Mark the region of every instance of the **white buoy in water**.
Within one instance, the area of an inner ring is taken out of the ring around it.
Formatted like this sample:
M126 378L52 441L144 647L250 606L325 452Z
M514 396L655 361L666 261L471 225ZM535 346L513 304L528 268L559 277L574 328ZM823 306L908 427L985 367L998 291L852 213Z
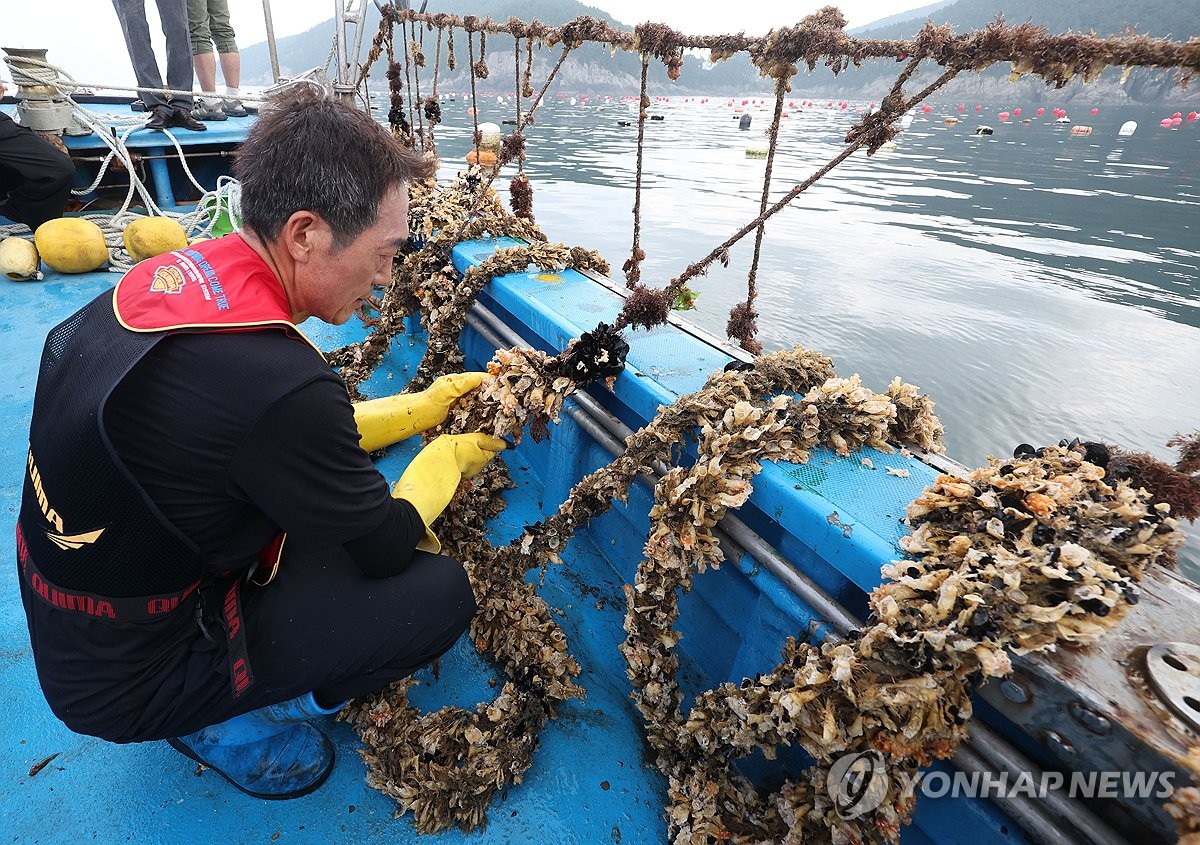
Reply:
M577 99L575 97L571 97L570 100L570 105L574 107L577 103Z
M1125 137L1132 136L1136 130L1137 126L1137 121L1129 120L1122 124L1118 132L1119 137Z
M498 151L501 143L501 127L495 123L485 122L478 125L481 136L480 147L487 150Z

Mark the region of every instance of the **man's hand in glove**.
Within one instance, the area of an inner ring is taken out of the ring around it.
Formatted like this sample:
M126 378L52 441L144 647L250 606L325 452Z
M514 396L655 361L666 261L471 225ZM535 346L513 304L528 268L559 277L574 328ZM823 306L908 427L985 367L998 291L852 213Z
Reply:
M462 479L473 477L497 454L508 446L504 440L481 433L468 433L456 435L441 435L431 442L414 457L393 489L392 496L410 501L416 509L426 527L426 537L416 546L426 551L440 552L441 543L429 527L449 503Z
M452 404L464 395L479 386L487 374L480 372L466 372L440 376L426 390L412 394L402 394L356 403L354 407L355 421L360 434L360 444L364 450L370 452L392 444L440 424L445 420Z

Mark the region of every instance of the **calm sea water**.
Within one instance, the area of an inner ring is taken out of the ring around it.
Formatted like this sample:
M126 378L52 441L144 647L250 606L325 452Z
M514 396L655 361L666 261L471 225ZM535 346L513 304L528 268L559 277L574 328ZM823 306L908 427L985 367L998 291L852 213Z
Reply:
M935 398L951 456L973 467L1022 443L1044 444L1076 436L1113 442L1175 461L1164 441L1200 423L1200 120L1163 130L1158 121L1188 107L1101 107L1097 115L1073 108L1070 117L1094 130L1083 138L1052 122L1053 97L1041 102L992 104L958 113L958 103L938 102L898 138L896 149L853 156L768 223L760 269L760 339L770 349L799 342L832 356L839 374L859 373L867 385L881 391L898 374ZM741 132L727 96L704 103L673 98L650 109L666 119L647 122L642 206L643 282L660 286L756 216L766 161L747 157L747 147L764 145L771 103L746 105L752 128ZM600 250L617 271L630 250L637 118L623 102L555 100L546 104L527 136L535 216L550 237ZM859 105L792 109L782 124L771 194L775 200L839 152ZM732 264L692 283L701 293L690 319L723 336L729 308L744 297L753 235L732 249ZM437 135L444 162L456 166L471 145L468 100L442 103L447 122ZM1182 565L1191 577L1200 578L1200 532L1193 527ZM500 104L481 100L480 119L499 123L514 116L511 101ZM999 121L996 112L1020 107L1027 118L1041 105L1048 113L1029 124ZM1136 134L1118 138L1117 129L1127 120L1138 121ZM995 127L991 137L972 134L980 123ZM955 127L943 123L951 114L963 118Z

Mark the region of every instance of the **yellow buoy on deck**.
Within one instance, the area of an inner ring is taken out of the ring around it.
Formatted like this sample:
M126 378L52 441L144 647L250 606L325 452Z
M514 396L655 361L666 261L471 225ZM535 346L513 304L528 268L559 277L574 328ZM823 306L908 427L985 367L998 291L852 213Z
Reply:
M43 277L39 271L39 256L34 243L24 238L12 237L0 241L0 271L7 279L15 281L25 281L35 278L39 279Z
M135 262L176 250L185 248L188 244L187 236L182 226L175 220L163 217L146 217L134 221L126 226L123 232L123 239L126 250Z
M85 273L98 269L110 259L102 230L95 223L81 218L57 218L44 223L35 231L35 242L37 250L45 264L56 271L66 273Z

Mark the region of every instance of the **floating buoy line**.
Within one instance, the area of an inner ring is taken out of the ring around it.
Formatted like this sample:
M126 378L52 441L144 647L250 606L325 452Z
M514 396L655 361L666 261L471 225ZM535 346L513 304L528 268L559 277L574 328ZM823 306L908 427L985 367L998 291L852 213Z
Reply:
M1077 75L1090 82L1106 65L1178 68L1183 84L1200 68L1200 42L1048 34L1038 26L994 24L965 36L928 24L913 40L852 40L839 11L829 8L759 39L736 35L688 37L657 23L622 32L587 16L559 26L400 11L387 4L362 74L386 51L391 130L407 145L434 153L439 119L438 67L456 68L455 31L466 32L475 162L446 187L428 181L411 187L411 238L385 291L361 315L371 331L364 340L328 353L354 398L410 317L419 316L428 332L428 347L407 390L417 390L464 363L458 340L475 299L491 277L529 268L610 270L598 253L549 242L533 220L532 185L524 174L525 136L553 79L573 49L588 41L638 53L642 61L632 247L622 268L630 291L613 326L602 323L555 356L520 347L497 350L482 387L459 403L436 434L479 430L514 441L548 437L567 397L589 383L614 380L629 349L622 332L657 325L697 295L687 285L752 231L756 238L745 298L731 312L727 333L756 358L742 368L714 375L630 436L612 462L580 479L554 514L528 527L507 546L493 546L482 526L503 509L508 473L498 461L461 489L436 525L445 549L465 563L480 608L470 627L472 641L504 678L493 700L423 714L407 701L412 679L352 702L343 713L363 737L369 782L413 813L418 831L481 827L495 794L524 777L543 727L561 702L584 696L566 634L526 574L557 563L576 530L621 500L638 477L658 475L642 561L626 594L624 658L654 763L667 778L669 836L673 842L895 842L912 809L913 795L888 794L877 809L847 821L838 814L825 784L833 761L847 752L878 752L889 768L910 773L952 754L967 737L972 691L981 680L1010 673L1010 655L1090 642L1124 618L1138 601L1138 582L1149 566L1170 564L1183 537L1176 520L1200 516L1200 432L1171 440L1181 457L1175 466L1094 442L1018 448L1015 456L960 476L943 474L907 508L906 558L885 564L864 625L843 638L789 638L778 665L754 678L702 692L685 713L675 652L679 596L724 558L714 531L723 516L747 502L763 460L806 461L817 446L848 455L863 446L941 451L941 428L930 399L898 378L881 394L836 374L828 357L802 347L764 354L755 337L758 259L768 219L857 149L873 153L891 141L902 116L959 73L1011 61L1014 78L1031 72L1060 88ZM640 218L647 67L652 59L663 62L672 80L682 73L684 49L709 48L713 63L744 51L776 88L759 214L658 291L641 284ZM783 101L799 68L824 63L835 72L884 56L903 64L890 93L847 134L845 150L773 204L768 197ZM489 161L478 122L476 78L488 78L487 37L514 38L515 114ZM771 758L781 745L800 745L815 764L768 795L758 792L732 763L758 749ZM529 246L502 249L460 278L449 257L455 243L484 236L519 238ZM1196 789L1181 788L1169 808L1183 834L1200 830ZM534 47L561 50L539 91L531 84ZM933 82L910 97L903 89L925 60L944 68ZM421 95L425 34L437 31L432 89ZM516 163L508 210L490 185L503 167Z

